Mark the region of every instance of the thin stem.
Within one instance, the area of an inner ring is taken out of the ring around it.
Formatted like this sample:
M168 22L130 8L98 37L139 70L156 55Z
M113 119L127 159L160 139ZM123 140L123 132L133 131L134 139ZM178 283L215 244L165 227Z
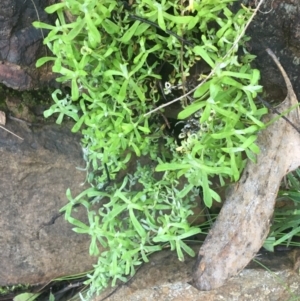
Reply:
M0 128L1 128L10 133L18 138L22 140L24 140L24 139L12 132L5 128L6 127L0 126Z
M272 107L268 102L264 100L259 96L257 96L258 98L262 103L264 105L270 110L274 113L278 115L282 118L288 123L300 134L300 130L286 117L281 114L283 113L280 113L277 109Z

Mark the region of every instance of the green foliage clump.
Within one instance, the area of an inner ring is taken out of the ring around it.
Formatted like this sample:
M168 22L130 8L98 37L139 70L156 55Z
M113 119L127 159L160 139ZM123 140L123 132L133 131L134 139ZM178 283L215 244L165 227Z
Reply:
M278 194L277 201L283 201L287 204L281 208L276 208L274 213L273 220L269 234L263 246L268 250L273 252L275 246L283 245L287 247L294 246L299 247L300 225L300 167L293 172L289 173L286 177Z
M26 290L30 287L29 286L28 284L17 284L19 285L7 286L1 286L0 289L0 296L3 295L5 295L16 292Z
M212 0L190 1L184 5L182 1L150 0L137 0L130 6L115 0L66 0L45 9L49 13L57 13L58 18L54 26L36 21L34 26L50 30L44 41L54 56L42 58L37 62L37 67L49 61L53 62L53 71L60 75L57 81L70 84L71 95L63 96L59 89L52 94L55 103L44 113L46 117L58 112L57 123L61 123L65 116L75 120L73 132L81 131L83 135L82 145L87 166L87 180L93 186L74 198L68 189L67 196L70 202L62 209L67 220L75 226L74 231L91 235L90 254L100 256L89 282L92 292L98 292L108 285L109 279L113 279L113 285L119 279L125 281L127 275L134 274L136 266L147 260L149 254L168 246L177 251L180 260L184 259L183 250L190 255L195 255L183 240L201 231L187 220L193 215L194 200L199 192L197 187L202 187L205 205L211 206L213 199L220 201L218 194L210 188L210 176L219 175L222 184L225 177L237 181L244 166L243 151L252 161L259 150L255 143L257 131L265 126L259 119L267 110L257 108L254 99L262 87L258 85L259 71L251 68L250 63L254 57L243 47L246 37L240 38L252 12L244 7L235 14L228 8L232 1L224 0ZM187 120L196 117L198 129L186 133L186 138L180 146L163 132L161 121L153 114L145 115L157 107L162 95L156 84L162 79L159 70L164 61L173 66L173 71L168 75L171 87L182 86L182 94L190 89L187 84L191 69L198 61L203 62L212 71L209 75L205 71L198 73L192 97L182 97L182 110L177 118ZM134 173L126 176L120 181L114 181L131 160L141 156L148 156L153 160L153 166L138 164ZM70 215L75 204L86 206L89 222L88 226ZM99 211L92 210L92 204L103 202ZM108 168L112 182L107 186L107 173ZM155 174L155 170L162 173L159 179ZM100 254L99 245L106 249ZM163 139L165 146L158 142Z

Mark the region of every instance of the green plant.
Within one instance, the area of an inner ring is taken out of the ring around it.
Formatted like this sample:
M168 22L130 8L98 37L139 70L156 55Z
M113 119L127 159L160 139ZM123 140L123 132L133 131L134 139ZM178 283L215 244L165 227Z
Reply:
M40 293L23 293L21 294L20 294L14 297L13 301L33 301L39 297Z
M47 13L57 13L58 18L54 26L35 21L34 26L50 30L44 41L54 56L38 59L37 67L52 60L54 72L60 74L57 80L70 86L72 95L63 95L59 89L52 93L54 103L45 113L46 117L58 112L57 123L61 123L64 117L72 118L75 122L72 132L82 131L82 146L86 162L87 180L92 186L74 198L67 190L68 204L62 208L66 219L75 226L74 231L91 235L90 254L100 256L88 281L92 292L98 292L108 285L110 278L114 285L118 279L125 281L127 275L134 274L136 266L147 260L148 255L167 246L176 251L180 260L184 259L183 251L191 255L195 255L183 240L200 232L200 228L187 221L193 214L194 199L199 194L198 187L202 186L205 205L210 206L213 199L220 201L220 197L210 186L210 177L218 174L222 185L225 177L237 181L244 166L243 151L252 161L259 150L255 143L257 131L265 126L259 120L266 110L258 108L253 100L262 87L258 85L259 71L251 68L250 63L254 57L247 52L244 43L247 39L243 34L252 14L251 10L244 8L233 14L228 7L233 1L225 0L180 1L162 1L138 0L126 9L121 2L112 0L66 0L46 8ZM164 132L160 119L148 113L157 107L162 96L157 83L161 83L160 68L166 61L174 70L168 74L169 91L180 87L182 110L177 118L196 126L190 130L184 127L185 138L180 146ZM204 70L197 75L196 83L192 84L193 98L183 95L190 87L189 72L199 59L211 70L209 74ZM72 217L72 211L78 203L86 207L89 223L85 224ZM136 169L120 179L120 174L131 162L137 160ZM152 159L152 164L144 164L137 158L146 156ZM101 203L101 207L97 212L92 206ZM71 18L66 20L66 11ZM106 249L101 253L99 246Z
M3 295L9 294L17 291L22 291L23 289L23 291L28 289L29 285L25 284L17 284L19 285L7 286L1 286L0 289L0 296Z
M285 245L286 247L293 246L299 246L297 239L297 237L299 241L300 233L300 168L291 173L286 176L286 183L283 183L283 186L279 192L278 196L277 201L283 200L292 202L289 207L277 208L275 210L273 220L269 235L264 245L267 250L274 251L274 247L280 245Z

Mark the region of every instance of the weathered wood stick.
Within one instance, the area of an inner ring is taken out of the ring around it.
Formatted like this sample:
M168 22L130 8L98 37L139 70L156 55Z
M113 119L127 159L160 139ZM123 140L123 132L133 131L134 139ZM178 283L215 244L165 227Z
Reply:
M260 153L257 157L257 163L248 162L240 181L234 185L227 196L218 218L199 251L197 261L194 267L193 276L194 285L200 290L210 290L222 286L229 278L238 274L256 254L262 246L268 234L274 209L275 202L281 181L286 174L300 166L300 135L293 127L281 118L259 133L257 143L260 148ZM273 53L268 49L267 51L279 68L284 78L288 90L287 97L280 106L276 108L279 112L284 112L293 106L297 107L285 116L297 127L300 128L300 121L298 116L298 102L289 79L284 70ZM265 121L266 122L279 115L268 114Z

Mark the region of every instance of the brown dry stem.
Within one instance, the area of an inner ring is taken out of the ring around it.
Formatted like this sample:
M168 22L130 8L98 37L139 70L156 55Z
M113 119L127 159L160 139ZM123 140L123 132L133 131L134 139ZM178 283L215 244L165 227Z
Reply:
M2 111L0 111L0 128L1 128L13 135L22 140L24 139L22 138L9 130L4 127L6 123L6 117L4 112Z

